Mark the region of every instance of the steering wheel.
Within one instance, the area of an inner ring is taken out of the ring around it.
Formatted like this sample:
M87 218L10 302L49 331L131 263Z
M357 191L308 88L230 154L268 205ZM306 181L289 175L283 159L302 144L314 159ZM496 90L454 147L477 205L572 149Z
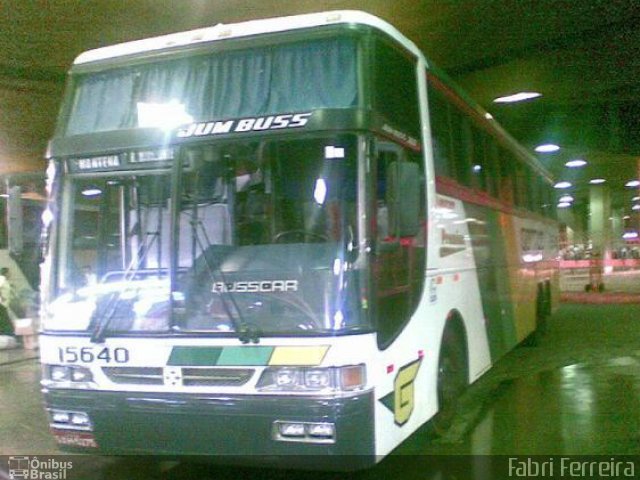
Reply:
M278 243L283 239L290 236L298 237L304 241L308 239L310 240L314 238L322 241L326 241L329 239L326 235L310 231L299 229L294 230L290 230L279 232L278 234L274 235L272 239L274 243Z

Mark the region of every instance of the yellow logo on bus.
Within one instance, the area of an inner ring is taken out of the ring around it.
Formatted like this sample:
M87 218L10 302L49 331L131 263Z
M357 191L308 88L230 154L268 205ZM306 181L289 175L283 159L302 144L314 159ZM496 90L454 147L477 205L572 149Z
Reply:
M415 397L415 391L414 382L421 364L422 358L404 366L399 370L394 382L394 420L396 424L401 425L405 424L409 419L414 409Z
M408 421L413 412L415 403L415 389L414 382L422 361L422 357L400 368L394 380L394 390L390 393L380 399L381 403L394 413L394 420L397 425L402 426Z

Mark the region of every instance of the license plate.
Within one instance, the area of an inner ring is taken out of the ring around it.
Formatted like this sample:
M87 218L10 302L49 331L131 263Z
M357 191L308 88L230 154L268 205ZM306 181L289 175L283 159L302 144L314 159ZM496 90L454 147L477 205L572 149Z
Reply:
M87 448L98 448L98 445L93 434L89 432L83 432L59 430L53 430L53 433L57 442L62 445Z

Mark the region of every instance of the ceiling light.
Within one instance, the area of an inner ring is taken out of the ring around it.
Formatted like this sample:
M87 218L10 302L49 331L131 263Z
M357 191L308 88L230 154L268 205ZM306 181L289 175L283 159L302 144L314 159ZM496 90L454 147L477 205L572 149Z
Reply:
M589 184L601 184L606 182L606 180L602 178L597 178L590 180Z
M558 208L566 208L571 206L571 203L569 202L559 202L557 205Z
M570 202L574 201L574 198L570 195L565 195L561 197L560 197L558 201L563 203L566 202Z
M554 186L554 188L559 189L564 189L569 188L573 185L569 182L565 181L560 181L562 182L557 182Z
M518 93L502 97L498 97L494 99L494 103L513 103L531 99L536 98L541 96L541 94L537 92L520 92Z
M584 160L580 159L575 159L577 160L572 160L565 163L565 166L571 168L577 168L585 166L588 163Z
M559 146L555 144L541 144L535 148L535 151L539 153L551 153L556 152L560 150Z
M640 186L640 181L638 180L630 180L632 181L628 181L625 185L627 187L636 187Z
M90 187L85 189L81 191L81 194L86 197L94 197L99 196L102 194L102 190L98 188L94 187Z

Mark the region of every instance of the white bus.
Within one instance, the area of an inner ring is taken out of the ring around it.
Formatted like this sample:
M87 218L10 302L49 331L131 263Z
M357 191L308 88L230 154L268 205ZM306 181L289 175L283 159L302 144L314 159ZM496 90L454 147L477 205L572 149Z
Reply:
M304 464L306 454L328 459L331 467L341 455L351 466L375 463L429 420L439 429L448 427L459 394L491 367L500 356L541 328L555 296L557 227L552 217L550 176L532 157L433 68L414 44L386 22L363 12L339 11L222 25L83 52L74 63L55 135L48 150L49 203L45 214L47 253L43 269L41 356L45 397L55 438L66 449L119 454L203 455Z

